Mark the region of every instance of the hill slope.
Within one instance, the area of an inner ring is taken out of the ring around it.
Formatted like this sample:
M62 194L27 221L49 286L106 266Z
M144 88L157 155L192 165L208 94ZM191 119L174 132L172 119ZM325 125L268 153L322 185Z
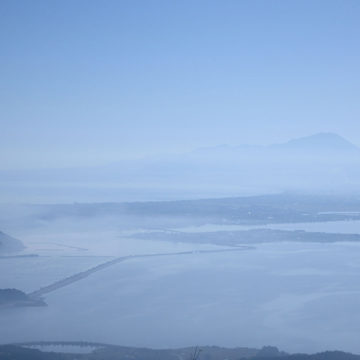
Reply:
M21 251L25 248L22 242L21 241L6 234L0 231L0 254L3 254L17 252Z

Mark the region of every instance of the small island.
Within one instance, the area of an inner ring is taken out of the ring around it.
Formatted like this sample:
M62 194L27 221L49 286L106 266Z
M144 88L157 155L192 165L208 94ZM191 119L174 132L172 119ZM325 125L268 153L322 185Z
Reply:
M0 289L0 308L7 307L12 307L35 306L46 306L46 304L42 298L35 298L31 297L20 290L16 289Z

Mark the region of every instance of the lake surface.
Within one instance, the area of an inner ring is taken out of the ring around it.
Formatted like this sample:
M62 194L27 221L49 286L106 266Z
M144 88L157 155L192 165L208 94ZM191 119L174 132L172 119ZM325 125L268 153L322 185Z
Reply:
M166 348L199 345L209 345L261 347L265 345L274 345L291 352L311 352L334 349L345 350L360 353L358 337L360 330L360 281L360 246L356 244L314 244L282 243L261 245L252 250L229 253L203 254L196 253L184 256L158 257L128 260L96 273L87 278L48 294L45 299L49 307L29 308L16 308L0 312L0 338L2 343L24 341L56 340L60 341L73 340L102 342L122 345Z

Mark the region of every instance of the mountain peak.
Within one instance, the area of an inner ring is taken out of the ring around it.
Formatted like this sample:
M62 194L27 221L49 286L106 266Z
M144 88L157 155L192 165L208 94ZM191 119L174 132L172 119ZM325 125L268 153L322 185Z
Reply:
M309 148L329 150L359 150L356 146L341 136L337 134L328 132L324 132L304 137L294 139L282 144L274 145L275 147L298 148Z

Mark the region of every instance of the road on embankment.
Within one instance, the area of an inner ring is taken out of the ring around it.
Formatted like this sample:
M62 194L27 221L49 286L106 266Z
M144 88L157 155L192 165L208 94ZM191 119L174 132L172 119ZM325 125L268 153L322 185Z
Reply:
M81 280L91 275L92 274L107 268L121 262L131 259L152 257L169 256L173 256L197 254L206 254L213 253L230 252L247 250L253 248L249 246L241 246L243 247L229 248L231 249L208 250L204 250L188 251L169 253L146 254L138 255L131 255L119 257L103 263L84 271L55 282L49 285L27 294L29 296L33 298L40 298L45 295L56 290L69 285L73 283Z

